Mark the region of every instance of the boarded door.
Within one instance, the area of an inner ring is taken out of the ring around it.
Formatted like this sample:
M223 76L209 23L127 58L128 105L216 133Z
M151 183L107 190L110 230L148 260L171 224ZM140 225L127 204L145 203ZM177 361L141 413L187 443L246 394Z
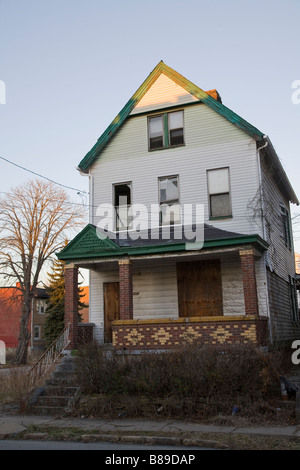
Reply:
M103 283L104 295L104 343L112 343L112 321L119 319L119 284L120 283L116 282Z
M183 262L177 263L178 300L179 306L179 314L181 317L214 316L223 315L222 292L220 260L207 260L205 261Z

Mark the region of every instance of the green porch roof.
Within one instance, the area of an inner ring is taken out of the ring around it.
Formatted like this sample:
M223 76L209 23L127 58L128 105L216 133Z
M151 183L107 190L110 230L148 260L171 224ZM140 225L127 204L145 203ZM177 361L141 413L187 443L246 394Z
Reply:
M113 136L126 120L131 112L157 79L162 72L177 84L194 96L202 103L203 103L235 125L257 141L261 141L265 135L262 132L253 126L231 110L225 106L218 100L215 99L207 93L161 61L160 61L144 82L125 105L116 117L99 138L97 142L81 161L77 167L82 171L87 171L89 167L95 160Z
M126 256L134 256L186 251L186 246L187 240L139 240L135 241L127 240L119 240L113 241L93 225L88 224L63 250L56 254L59 259L68 262L73 262L81 260L96 260ZM268 249L268 244L258 234L246 235L222 230L205 224L204 229L204 240L203 249L211 249L223 247L251 244L261 251Z

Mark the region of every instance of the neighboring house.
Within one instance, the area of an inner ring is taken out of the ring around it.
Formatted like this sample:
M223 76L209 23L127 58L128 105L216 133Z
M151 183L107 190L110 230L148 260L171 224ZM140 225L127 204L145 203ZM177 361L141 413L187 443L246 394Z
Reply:
M37 288L34 297L32 301L31 322L31 350L45 350L44 332L44 328L46 319L47 311L47 301L49 297L46 289L42 288Z
M16 288L12 287L0 287L0 340L5 341L6 348L13 349L17 347L20 327L20 321L22 305L22 299L20 295L20 291Z
M117 350L163 350L191 339L217 344L249 341L263 345L288 341L300 337L300 327L296 300L294 252L289 204L299 202L269 138L223 104L217 90L205 92L162 62L160 62L79 164L79 171L90 176L90 222L57 256L66 262L66 323L71 322L71 347L76 347L77 333L76 295L78 268L87 268L90 274L90 320L94 325L94 335L99 344L112 343ZM193 218L188 218L188 206L193 212ZM203 206L204 226L200 223Z
M20 321L22 313L22 296L17 284L16 287L4 287L0 288L0 340L5 341L6 348L15 349L18 344L20 325ZM47 294L45 289L37 288L32 301L32 306L29 327L31 332L30 349L42 348L44 346L42 341L43 335L43 329L45 318Z

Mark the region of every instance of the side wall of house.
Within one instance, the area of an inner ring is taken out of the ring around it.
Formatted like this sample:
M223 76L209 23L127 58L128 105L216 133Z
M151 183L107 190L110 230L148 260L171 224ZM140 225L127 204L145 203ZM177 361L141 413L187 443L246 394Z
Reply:
M286 246L283 234L284 230L281 215L281 206L284 206L290 214L290 208L288 199L283 195L273 178L273 171L271 167L266 165L262 162L261 168L263 193L258 195L258 199L262 198L265 228L264 237L270 245L268 252L269 252L269 263L271 270L286 281L290 280L288 276L295 277L295 258L293 244L293 242L291 248ZM292 240L292 226L290 222L291 238ZM261 203L257 200L258 205Z
M273 169L262 162L262 187L263 191L259 197L263 199L263 210L265 226L265 238L270 244L267 257L267 278L269 297L271 331L273 340L277 342L284 342L299 337L300 333L300 325L293 317L291 293L291 281L295 276L295 261L292 234L292 224L290 224L291 247L287 246L285 241L281 210L281 206L284 206L290 215L289 202L275 182L273 176Z

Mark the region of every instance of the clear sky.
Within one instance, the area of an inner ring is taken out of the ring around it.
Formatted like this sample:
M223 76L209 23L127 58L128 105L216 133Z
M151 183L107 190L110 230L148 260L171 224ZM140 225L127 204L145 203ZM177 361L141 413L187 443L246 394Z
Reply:
M75 168L104 130L157 64L161 60L204 90L217 88L224 104L269 136L297 194L300 199L300 170L299 163L300 141L300 105L292 102L292 83L300 79L300 27L300 0L208 0L147 0L0 0L0 87L0 103L3 103L3 82L6 86L5 103L0 105L0 156L65 185L88 191L88 178L81 176ZM0 192L7 192L14 186L21 184L33 176L26 172L0 160ZM300 222L295 227L296 250L300 252ZM74 201L81 204L82 198L74 191L68 191ZM295 207L292 212L300 214L300 208Z

